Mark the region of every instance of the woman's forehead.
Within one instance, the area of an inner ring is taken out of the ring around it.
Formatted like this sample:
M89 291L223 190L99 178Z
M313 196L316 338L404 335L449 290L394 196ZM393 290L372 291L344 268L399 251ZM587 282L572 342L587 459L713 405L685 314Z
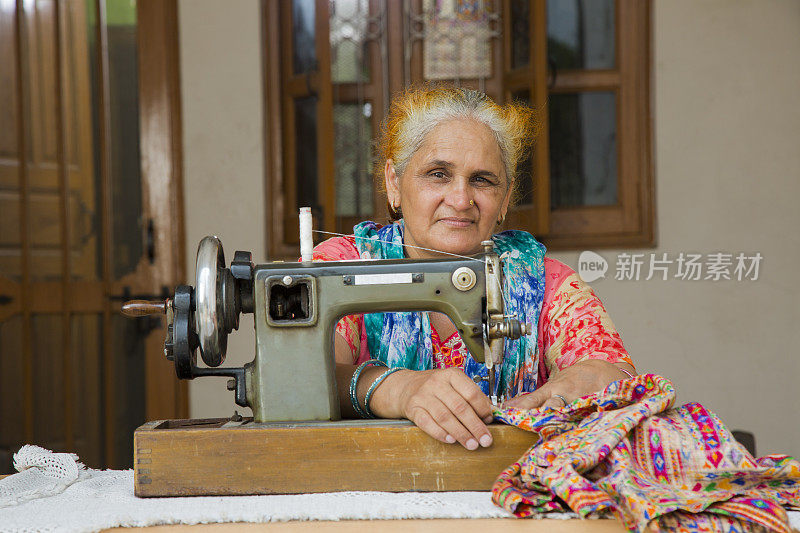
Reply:
M451 119L436 126L428 134L412 159L418 159L418 162L439 161L447 161L454 165L460 162L469 163L481 162L483 166L488 165L502 167L502 160L500 148L490 128L484 124L472 119Z

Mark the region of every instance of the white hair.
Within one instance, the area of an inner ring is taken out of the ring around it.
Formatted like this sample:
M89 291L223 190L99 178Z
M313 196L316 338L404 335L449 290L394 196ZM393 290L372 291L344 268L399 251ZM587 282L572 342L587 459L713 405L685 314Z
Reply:
M516 162L517 157L514 139L516 137L510 129L514 126L502 115L502 109L482 92L468 89L460 89L450 92L446 97L434 99L430 105L412 108L401 127L399 137L404 140L399 144L394 163L396 173L402 177L411 158L425 141L428 135L436 126L454 119L472 119L487 126L490 130L499 147L507 179L510 183L515 175L515 168L511 168Z

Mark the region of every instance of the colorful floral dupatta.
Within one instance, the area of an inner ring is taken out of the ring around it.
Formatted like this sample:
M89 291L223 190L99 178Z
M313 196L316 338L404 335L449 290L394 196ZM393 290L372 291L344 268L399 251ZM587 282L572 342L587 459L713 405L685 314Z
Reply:
M508 314L515 314L519 319L534 325L534 332L529 336L506 342L503 363L499 370L495 394L504 394L508 397L535 390L538 370L537 335L544 294L544 263L545 247L528 233L520 231L506 231L492 237L497 251L504 263L505 297ZM401 367L416 370L433 369L431 331L428 313L412 312L364 314L368 348L371 356L381 360L391 367ZM403 258L403 221L384 226L368 221L354 226L355 244L362 259L390 259ZM468 358L464 370L470 377L485 376L489 373L484 365ZM484 381L481 385L484 393L489 394L488 383Z
M601 392L575 400L563 409L540 408L527 411L510 408L494 412L498 419L539 434L540 440L523 457L500 475L491 494L495 503L521 517L552 511L572 510L583 517L599 516L612 511L631 531L644 531L650 527L665 531L720 531L733 532L759 530L789 531L787 514L783 506L800 506L800 462L786 455L771 455L756 459L736 440L715 415L696 402L672 409L676 393L670 381L660 376L649 374L612 383Z

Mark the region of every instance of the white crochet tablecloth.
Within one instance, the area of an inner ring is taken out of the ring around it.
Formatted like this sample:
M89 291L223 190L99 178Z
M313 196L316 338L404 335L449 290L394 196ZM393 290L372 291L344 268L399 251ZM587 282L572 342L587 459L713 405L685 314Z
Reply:
M35 446L25 446L15 456L15 467L21 472L0 480L0 532L43 532L58 531L85 532L120 526L137 527L157 525L238 522L266 522L304 520L412 519L453 518L509 518L510 514L492 503L489 492L397 493L375 492L346 492L317 494L217 497L138 498L133 495L133 470L118 471L85 469L72 454L54 453ZM574 518L574 513L556 514L546 518Z
M53 453L35 446L25 446L15 456L15 467L21 472L0 480L0 532L86 532L115 527L139 527L170 524L190 524L240 522L265 522L322 520L472 518L510 518L510 514L492 503L488 492L395 493L377 492L349 492L314 494L222 497L136 498L133 493L133 471L122 471L85 469L73 454ZM573 513L550 513L542 518L555 519L577 518ZM800 529L800 512L789 512L793 529Z

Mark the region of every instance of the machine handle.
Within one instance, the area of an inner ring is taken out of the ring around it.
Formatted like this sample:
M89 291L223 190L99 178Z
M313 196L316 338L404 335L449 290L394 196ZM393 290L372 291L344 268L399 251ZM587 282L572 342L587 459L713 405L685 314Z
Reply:
M165 314L167 309L168 304L166 300L161 301L135 300L131 300L123 303L121 310L124 315L131 317L138 317L156 314Z

